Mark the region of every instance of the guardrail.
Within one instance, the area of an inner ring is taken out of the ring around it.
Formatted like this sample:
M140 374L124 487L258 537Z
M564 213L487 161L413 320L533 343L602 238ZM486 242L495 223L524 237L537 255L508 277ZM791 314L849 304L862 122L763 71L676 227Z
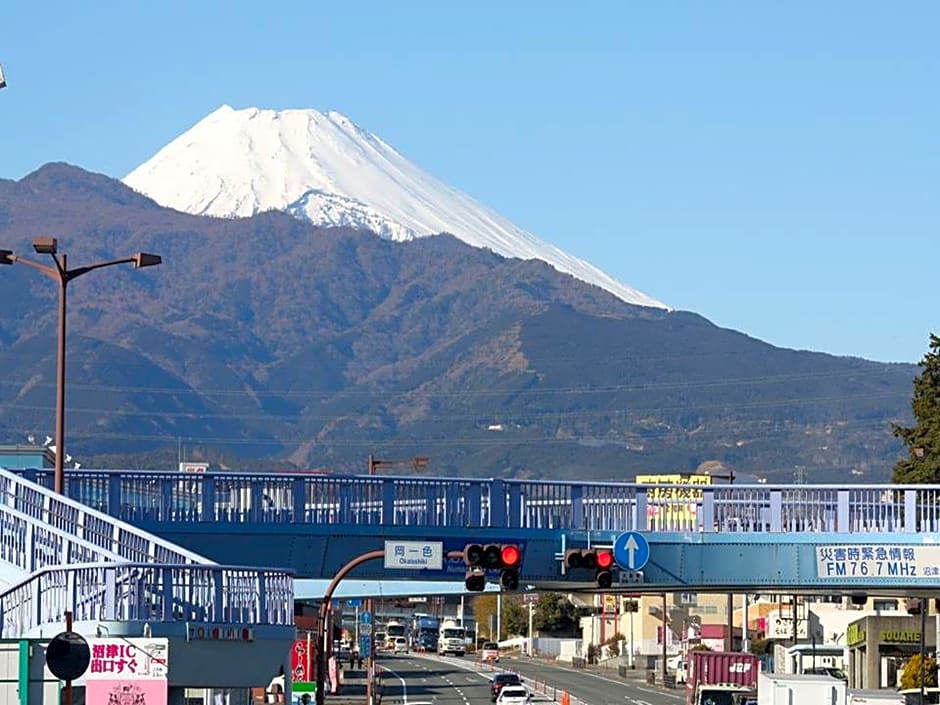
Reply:
M186 522L273 523L447 527L480 527L606 531L721 532L841 532L860 533L940 531L940 486L862 485L851 487L824 485L644 485L608 482L525 481L490 479L320 475L304 476L278 474L105 471L66 471L66 491L68 496L129 522ZM21 471L24 477L51 486L52 471Z
M209 559L159 538L108 513L91 508L7 470L0 470L0 559L28 574L46 567L98 561L133 561L178 564L214 564Z
M109 562L61 567L49 567L36 572L26 581L0 594L0 638L15 638L26 635L40 626L64 622L66 611L72 611L74 621L165 622L186 622L234 626L293 625L294 615L293 592L293 573L282 569L254 569L230 566L182 564L178 565L157 565L150 563L118 563Z

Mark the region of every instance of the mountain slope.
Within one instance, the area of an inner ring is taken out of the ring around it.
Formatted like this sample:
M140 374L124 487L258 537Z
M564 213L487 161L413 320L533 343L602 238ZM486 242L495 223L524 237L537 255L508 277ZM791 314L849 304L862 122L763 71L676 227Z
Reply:
M447 235L398 243L348 228L321 229L279 212L242 219L202 218L162 208L116 181L57 163L15 182L0 181L0 246L34 258L29 243L36 233L56 233L72 267L140 251L160 253L165 264L145 270L115 268L85 276L69 286L68 451L90 468L102 457L114 465L138 467L142 453L160 453L164 467L173 466L178 444L240 467L269 467L276 462L360 472L369 453L389 458L430 455L432 474L627 479L636 473L690 471L707 462L785 482L799 466L812 480L845 481L852 470L870 481L886 479L901 448L888 423L908 420L913 367L782 349L716 326L694 314L632 305L535 260L506 259ZM0 440L13 441L50 432L54 416L56 289L27 266L0 267L0 370Z
M192 214L225 217L246 217L270 210L284 210L318 225L352 227L369 230L389 239L400 241L447 232L475 247L486 248L507 257L544 260L559 270L613 293L628 303L661 308L666 305L616 280L594 266L544 242L417 167L381 139L359 127L339 113L310 110L236 110L224 105L174 140L124 178L125 183L163 205Z

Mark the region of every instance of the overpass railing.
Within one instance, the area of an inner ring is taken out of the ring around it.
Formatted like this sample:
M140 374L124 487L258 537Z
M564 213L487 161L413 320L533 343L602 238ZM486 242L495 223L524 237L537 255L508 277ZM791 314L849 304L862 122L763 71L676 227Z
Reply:
M74 621L163 623L174 622L251 627L270 625L292 626L294 618L293 575L290 571L213 565L157 565L150 563L106 563L43 568L24 582L0 594L0 638L14 638L23 636L44 625L64 623L66 611L72 611Z
M66 493L74 499L128 522L319 524L440 527L479 527L608 531L790 532L803 531L868 533L940 531L940 486L860 485L852 487L825 485L643 485L616 482L534 481L495 479L233 473L201 473L69 470L66 475ZM51 486L52 471L21 471L26 478Z
M177 564L186 563L212 564L210 560L148 533L107 513L90 508L73 499L58 494L10 471L0 469L0 559L26 576L45 567L102 561L129 561Z

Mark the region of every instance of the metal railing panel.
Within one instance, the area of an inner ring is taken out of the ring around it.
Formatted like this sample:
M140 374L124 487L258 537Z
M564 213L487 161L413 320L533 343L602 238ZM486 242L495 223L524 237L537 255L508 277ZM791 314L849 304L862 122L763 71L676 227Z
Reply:
M252 626L275 625L292 626L294 617L293 573L279 569L208 565L158 565L151 563L117 563L109 562L45 568L32 575L28 580L0 594L0 638L16 638L46 624L63 622L66 611L71 611L75 621L165 622L173 621Z
M146 561L158 556L165 562L211 564L209 559L177 546L90 505L96 505L110 511L114 497L111 489L116 482L127 483L133 487L142 487L141 478L116 476L112 473L101 471L90 473L78 481L68 482L68 488L88 502L87 506L70 497L56 494L42 484L51 473L27 473L22 477L14 472L0 469L0 525L3 529L3 537L0 541L0 558L28 574L48 566L61 565L70 556L90 560L121 560ZM133 495L138 498L148 498L168 484L159 473L145 479L151 493ZM30 474L41 482L30 482Z
M171 472L102 471L68 471L65 486L69 494L127 521L154 520L169 522L306 523L345 525L559 529L598 531L707 532L757 532L836 531L862 533L891 531L940 532L940 486L860 485L851 487L824 485L644 485L613 482L547 481L389 476L298 475L267 473L220 473L190 474ZM53 525L64 526L75 520L74 508L47 509L48 495L24 487L16 501L24 513L52 518ZM78 516L87 538L97 543L108 528L90 516ZM43 483L51 483L52 471L23 471ZM9 478L0 483L0 491L9 496ZM137 545L128 545L129 558L141 553Z

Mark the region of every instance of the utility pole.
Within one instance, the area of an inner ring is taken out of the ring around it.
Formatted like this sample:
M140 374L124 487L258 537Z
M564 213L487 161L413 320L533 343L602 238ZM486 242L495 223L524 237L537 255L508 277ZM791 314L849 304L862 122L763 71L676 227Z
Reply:
M631 669L635 669L636 666L635 661L634 634L634 611L631 606L630 615L630 653L629 662Z
M527 652L528 657L532 657L533 653L533 626L534 602L530 599L528 603L528 629Z
M496 638L495 640L498 645L501 640L501 624L502 602L502 594L501 590L497 594L496 634Z
M662 593L662 619L663 623L662 634L662 684L665 685L667 673L667 632L668 624L667 601L667 593Z
M744 592L744 610L742 624L742 652L747 653L749 649L749 639L748 620L749 604L748 593Z

